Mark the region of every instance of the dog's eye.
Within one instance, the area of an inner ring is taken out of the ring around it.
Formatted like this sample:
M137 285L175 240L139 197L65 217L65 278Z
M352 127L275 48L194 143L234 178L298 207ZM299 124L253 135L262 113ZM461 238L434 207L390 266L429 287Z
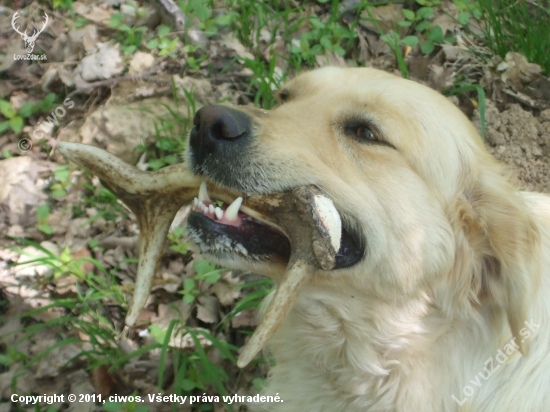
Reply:
M366 142L369 141L377 141L377 133L373 130L373 126L367 122L363 121L352 120L345 123L344 128L345 134L357 140Z

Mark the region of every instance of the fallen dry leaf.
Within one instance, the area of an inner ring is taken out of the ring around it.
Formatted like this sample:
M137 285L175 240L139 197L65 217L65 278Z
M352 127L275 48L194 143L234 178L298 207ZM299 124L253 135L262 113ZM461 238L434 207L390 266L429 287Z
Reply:
M197 318L206 323L216 323L219 318L219 303L217 297L204 295L198 298L199 303L197 305Z
M113 45L109 43L98 43L97 47L88 55L82 59L82 60L75 70L75 75L79 76L86 82L102 79L108 79L121 73L124 67L122 63L122 59L120 53L118 44Z

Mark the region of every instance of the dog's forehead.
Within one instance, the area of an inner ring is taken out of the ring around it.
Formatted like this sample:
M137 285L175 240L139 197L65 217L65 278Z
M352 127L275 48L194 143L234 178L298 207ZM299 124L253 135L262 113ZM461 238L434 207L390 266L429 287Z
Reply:
M352 90L356 87L360 87L372 81L383 79L399 81L399 78L389 73L370 68L340 68L330 66L302 73L288 83L283 87L294 94L311 94L317 92L337 91L338 90L348 89Z

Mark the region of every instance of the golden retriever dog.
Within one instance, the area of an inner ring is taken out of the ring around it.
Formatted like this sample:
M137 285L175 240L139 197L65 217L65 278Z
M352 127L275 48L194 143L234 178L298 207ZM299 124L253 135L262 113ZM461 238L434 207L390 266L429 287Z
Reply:
M487 152L477 131L461 111L439 93L419 84L374 69L329 67L301 74L278 91L279 104L270 112L248 107L206 106L196 113L186 155L187 167L205 180L187 224L187 232L199 251L220 265L263 273L280 282L292 250L286 234L270 223L270 217L246 209L247 197L288 191L303 185L315 185L332 200L342 220L342 236L334 270L316 270L267 347L274 361L264 394L281 398L282 402L255 403L253 410L309 412L369 411L374 412L550 412L550 196L519 191L510 183L507 170Z

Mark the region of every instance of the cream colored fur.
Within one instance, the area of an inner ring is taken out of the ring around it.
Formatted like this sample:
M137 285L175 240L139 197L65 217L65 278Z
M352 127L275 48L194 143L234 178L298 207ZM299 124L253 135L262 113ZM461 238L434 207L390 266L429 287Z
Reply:
M268 113L244 108L256 121L250 190L270 192L304 184L318 184L333 200L344 218L365 236L367 253L363 261L350 268L328 272L319 271L307 287L268 347L274 362L264 394L279 395L285 402L256 405L256 410L295 412L347 411L392 412L550 412L550 196L520 192L509 183L507 171L486 151L475 128L461 112L443 96L422 85L371 69L324 68L300 75L282 89L287 100ZM364 143L351 139L342 132L341 122L348 116L365 116L378 128L380 138L392 146ZM285 266L267 264L252 265L278 279ZM222 263L244 268L253 266L239 257Z

